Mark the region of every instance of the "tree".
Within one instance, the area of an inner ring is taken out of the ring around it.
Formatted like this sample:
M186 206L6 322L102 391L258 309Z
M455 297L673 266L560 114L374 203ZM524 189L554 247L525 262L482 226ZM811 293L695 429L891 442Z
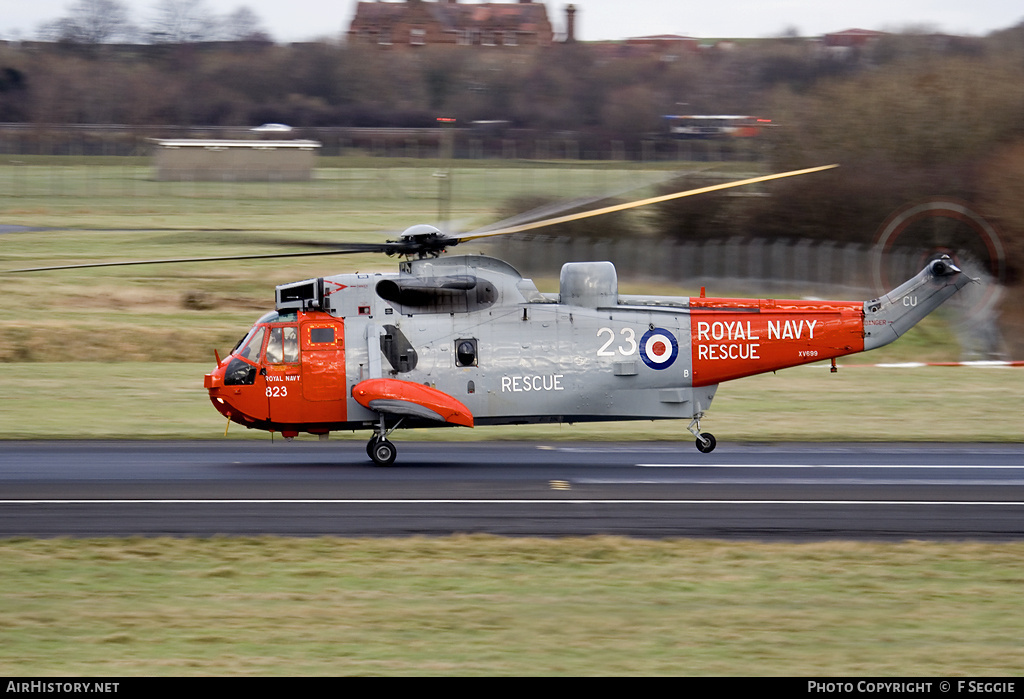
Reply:
M151 24L148 33L152 40L157 43L166 43L179 44L209 41L217 38L218 30L216 17L206 6L204 0L159 0L156 6L156 15Z
M125 5L117 0L78 0L69 9L68 15L43 25L39 33L41 37L47 40L79 44L100 44L121 41L131 41L135 36L136 30L129 18L129 13Z
M269 36L261 25L261 20L253 10L246 6L240 6L221 20L221 36L228 41L269 41Z

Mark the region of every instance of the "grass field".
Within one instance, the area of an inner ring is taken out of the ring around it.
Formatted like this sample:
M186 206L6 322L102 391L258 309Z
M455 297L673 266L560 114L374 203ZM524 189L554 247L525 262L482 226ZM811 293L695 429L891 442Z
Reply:
M1011 407L1024 392L1024 368L926 368L842 367L835 376L820 364L748 378L722 385L703 424L723 445L738 441L973 441L1018 442L1024 430L1024 416ZM210 404L201 377L214 366L211 362L186 364L152 362L0 363L5 400L0 403L2 439L177 439L220 439L226 423ZM488 439L563 440L692 440L684 421L634 422L563 425L513 426L398 431L393 439L455 441ZM270 440L269 433L230 426L228 438ZM335 432L330 438L366 440L369 433ZM298 439L318 439L311 435L300 435Z
M604 537L551 540L466 536L437 539L173 539L0 541L0 674L29 676L76 675L563 675L890 676L970 677L1019 675L1022 670L1020 588L1024 544L822 543L801 545L637 540Z
M0 541L0 674L15 676L136 675L1016 675L1021 673L1021 544L924 543L880 544L841 542L801 545L599 538L539 540L471 536L435 539L363 540L254 538ZM358 256L339 261L249 262L0 275L4 311L0 316L0 438L222 438L224 425L201 388L215 347L223 354L273 302L273 285L344 270L391 270L395 261ZM331 163L312 183L157 183L141 161L0 158L0 224L44 229L0 234L0 269L89 261L280 251L280 240L364 240L438 217L434 171L402 162ZM842 367L836 376L815 365L725 384L704 424L721 442L803 440L1021 440L1024 369ZM467 227L493 220L502 198L519 191L579 196L665 176L662 167L620 169L533 164L456 170L451 216ZM408 439L691 439L683 424L638 422L617 424L442 430L397 435ZM853 359L866 362L958 359L960 349L941 314L883 351ZM686 284L653 287L643 280L623 280L627 293L693 294ZM270 439L233 426L229 439Z

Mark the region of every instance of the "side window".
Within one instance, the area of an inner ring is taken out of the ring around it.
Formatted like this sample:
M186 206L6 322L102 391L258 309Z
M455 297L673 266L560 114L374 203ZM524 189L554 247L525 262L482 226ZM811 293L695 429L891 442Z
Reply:
M284 359L284 363L291 363L298 362L299 356L298 327L294 326L283 327Z
M294 363L298 361L298 332L296 326L272 328L266 350L266 360L268 364L287 363Z
M344 341L341 325L325 321L315 321L302 324L299 328L300 336L300 350L334 350L343 349Z
M335 339L334 327L329 327L323 328L315 327L310 329L310 342L315 344L334 343Z
M456 365L462 367L478 365L477 346L477 339L457 339L455 343L456 353Z
M270 364L280 363L283 357L282 328L275 328L271 330L269 339L266 350L266 362Z

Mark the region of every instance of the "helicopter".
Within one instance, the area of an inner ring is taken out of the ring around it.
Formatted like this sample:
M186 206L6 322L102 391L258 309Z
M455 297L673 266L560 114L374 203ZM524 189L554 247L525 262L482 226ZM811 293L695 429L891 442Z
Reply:
M566 263L561 269L558 293L544 293L508 263L482 254L443 255L455 245L688 196L834 168L834 164L729 182L525 224L462 234L449 234L423 223L384 243L350 243L327 251L74 265L60 268L373 252L403 257L396 273L345 273L277 285L274 309L261 316L223 360L215 350L216 365L203 379L214 408L231 423L280 434L289 441L304 431L326 439L332 431L370 429L366 453L377 466L394 464L398 449L389 437L400 428L644 420L686 420L699 452L712 453L717 439L700 427L721 382L829 359L864 351L893 342L972 280L946 256L931 260L917 275L883 296L866 301L781 300L699 297L640 296L620 293L615 265L607 261Z

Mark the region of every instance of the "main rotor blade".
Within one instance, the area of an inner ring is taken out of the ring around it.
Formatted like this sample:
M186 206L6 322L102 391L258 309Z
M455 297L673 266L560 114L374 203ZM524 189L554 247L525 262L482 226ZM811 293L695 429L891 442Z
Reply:
M695 195L784 178L813 173L838 167L838 163L817 167L763 176L703 187L611 206L584 212L492 230L479 231L453 236L459 242L463 242L501 235L506 235L569 222L582 219Z
M168 264L202 262L301 257L378 252L388 252L393 246L386 244L366 243L368 244L349 243L345 249L299 252L207 257L107 262L52 266L3 270L3 274L75 269L155 264Z
M664 183L682 176L688 176L701 173L704 169L697 169L684 172L674 172L638 184L634 182L617 190L602 193L597 195L568 200L552 201L502 220L488 224L462 234L464 236L487 233L521 225L544 219L552 218L564 212L620 197L637 190ZM452 234L456 238L460 234Z

